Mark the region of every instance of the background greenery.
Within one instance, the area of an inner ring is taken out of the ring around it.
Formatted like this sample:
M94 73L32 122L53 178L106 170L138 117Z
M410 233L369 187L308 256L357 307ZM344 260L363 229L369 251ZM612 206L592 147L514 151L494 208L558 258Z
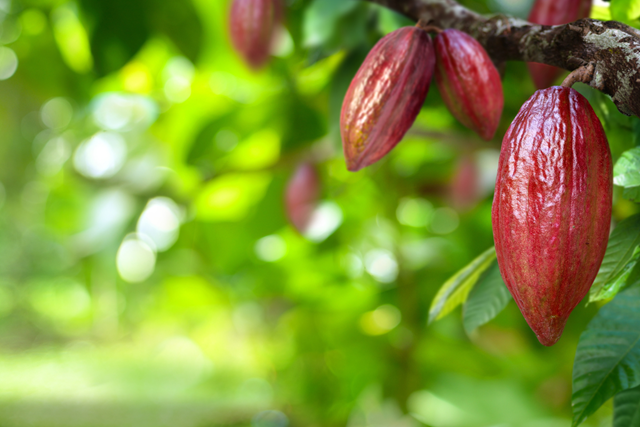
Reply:
M504 81L505 110L496 138L487 144L452 119L433 86L414 128L386 159L358 173L346 172L337 125L343 94L366 53L381 36L411 22L376 5L340 0L288 0L286 24L269 67L253 74L231 49L227 33L228 0L0 0L0 398L1 426L247 426L270 427L299 426L489 426L558 427L571 425L571 374L579 336L604 301L580 305L571 316L561 341L549 349L540 345L513 302L490 323L466 333L459 310L427 326L429 305L444 281L493 244L489 212L501 137L519 108L534 90L523 63L507 63ZM322 177L322 201L313 228L303 237L288 224L283 205L284 186L302 160L315 161ZM580 85L603 121L615 159L639 142L639 119L622 116L605 96ZM503 12L526 17L531 3L523 0L469 0L463 4L482 13ZM461 197L454 184L462 160L476 164L479 194ZM618 222L639 210L617 187L613 219ZM611 401L584 423L589 426L611 426ZM633 25L636 19L629 5L613 10ZM593 16L609 18L608 8L599 6ZM640 156L626 155L632 167Z

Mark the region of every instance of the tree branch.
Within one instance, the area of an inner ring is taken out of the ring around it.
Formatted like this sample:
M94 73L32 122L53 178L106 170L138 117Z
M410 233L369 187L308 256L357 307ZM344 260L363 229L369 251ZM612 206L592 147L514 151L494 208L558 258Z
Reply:
M399 12L416 21L421 20L442 28L455 28L471 34L482 44L496 63L509 60L545 63L571 71L590 63L595 66L593 77L587 84L610 96L620 111L625 114L640 116L640 31L616 21L601 21L589 19L582 19L566 25L550 26L536 25L523 20L503 15L487 17L478 14L462 6L453 0L367 0Z

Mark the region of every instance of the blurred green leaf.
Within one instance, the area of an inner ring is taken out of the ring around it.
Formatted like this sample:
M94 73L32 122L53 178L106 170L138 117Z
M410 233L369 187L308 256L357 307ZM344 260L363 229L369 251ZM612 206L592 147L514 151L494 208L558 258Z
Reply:
M628 190L627 195L635 198L637 191L640 186L640 147L638 147L625 151L615 164L614 169L614 184L623 187Z
M476 284L470 292L468 297L463 307L463 322L465 330L470 333L478 327L488 322L499 314L506 306L512 297L501 276L497 260L493 260L491 264L481 275Z
M147 7L150 12L150 26L168 36L180 51L189 59L193 62L197 60L202 47L203 40L203 27L196 10L190 0L154 0L151 7Z
M640 427L640 387L635 387L618 393L614 398L614 404L613 427Z
M589 301L592 302L601 300L611 298L623 287L633 268L636 264L640 255L640 214L637 214L622 221L616 226L609 239L604 259L590 291Z
M440 319L452 311L466 300L469 293L480 277L481 274L489 267L496 256L495 248L491 247L480 255L469 264L454 275L442 286L434 298L429 311L429 322Z
M229 127L234 121L237 113L235 110L214 118L212 120L202 127L192 142L187 152L186 160L187 164L193 165L197 164L199 160L206 156L209 152L215 140L216 135L223 129Z
M620 293L608 304L603 307L589 324L581 336L579 341L574 364L572 404L573 410L573 427L579 425L605 402L619 392L640 385L640 287L635 286Z
M141 0L113 0L109 1L81 0L80 3L84 12L93 25L90 38L91 50L94 61L95 71L102 76L117 70L126 64L140 49L149 37L148 18L145 11L145 3Z
M332 36L338 21L341 17L351 11L358 6L358 2L351 0L314 0L306 10L304 17L303 30L303 45L309 47L321 45L327 42Z
M618 21L637 27L639 26L640 22L638 19L640 16L640 0L611 0L610 10L611 10L611 19Z
M310 106L301 97L294 95L289 98L286 103L286 125L282 137L282 143L283 151L311 142L321 138L326 134L326 126L324 116Z

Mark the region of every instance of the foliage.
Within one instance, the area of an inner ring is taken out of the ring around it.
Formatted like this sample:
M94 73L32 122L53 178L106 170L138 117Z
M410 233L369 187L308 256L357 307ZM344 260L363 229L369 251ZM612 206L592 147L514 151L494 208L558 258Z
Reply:
M492 245L490 208L501 136L533 88L523 63L507 63L504 80L505 108L495 139L485 144L451 117L433 85L413 128L384 161L358 173L346 172L338 131L339 111L344 93L368 50L383 35L412 22L388 10L366 2L288 0L286 26L268 68L253 74L231 49L226 26L229 2L205 0L122 1L0 0L0 352L0 424L42 426L347 426L569 425L571 370L578 338L582 348L601 348L597 331L613 329L602 319L626 320L612 312L633 296L638 287L627 287L598 312L602 302L576 308L560 343L544 350L498 284L496 263L487 256L484 273L474 269L454 305L463 305L464 321L452 314L427 326L430 306L441 285ZM315 161L324 186L316 225L301 236L286 221L282 194L299 161ZM633 155L639 119L621 116L609 99L585 86L579 88L602 119L615 159ZM460 157L474 151L483 195L467 212L452 209L449 186ZM633 216L639 208L620 190L614 201L615 222L630 227L619 243L639 234ZM462 3L482 13L508 12L526 16L525 7L504 1L471 0ZM611 406L590 405L588 427L611 421ZM616 182L631 182L637 169L616 164ZM618 420L633 397L622 393L614 401ZM602 402L624 388L612 377L608 395L591 393Z

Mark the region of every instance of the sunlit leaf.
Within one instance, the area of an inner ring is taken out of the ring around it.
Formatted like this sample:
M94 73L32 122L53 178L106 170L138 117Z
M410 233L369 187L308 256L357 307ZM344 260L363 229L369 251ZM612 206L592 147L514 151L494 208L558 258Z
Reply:
M469 294L463 308L463 322L465 330L470 333L478 327L488 322L499 314L506 306L512 298L501 276L497 260L494 260L488 268L483 272L478 281Z
M434 298L429 311L429 322L440 319L453 310L465 301L469 293L478 280L481 274L489 267L491 263L496 257L495 248L491 247L454 275L442 286Z
M578 344L573 372L573 393L572 397L573 415L573 426L579 425L605 402L619 392L640 385L640 287L636 286L619 293L609 304L602 307L583 333Z
M602 264L590 291L589 301L596 301L613 297L624 285L631 271L637 262L640 255L638 248L640 244L640 214L636 214L620 222L616 227L610 236L605 255Z
M640 427L640 387L635 387L621 392L616 395L614 399L614 404L613 427Z
M636 147L623 153L616 163L614 169L614 184L620 186L627 188L640 186L640 147Z

